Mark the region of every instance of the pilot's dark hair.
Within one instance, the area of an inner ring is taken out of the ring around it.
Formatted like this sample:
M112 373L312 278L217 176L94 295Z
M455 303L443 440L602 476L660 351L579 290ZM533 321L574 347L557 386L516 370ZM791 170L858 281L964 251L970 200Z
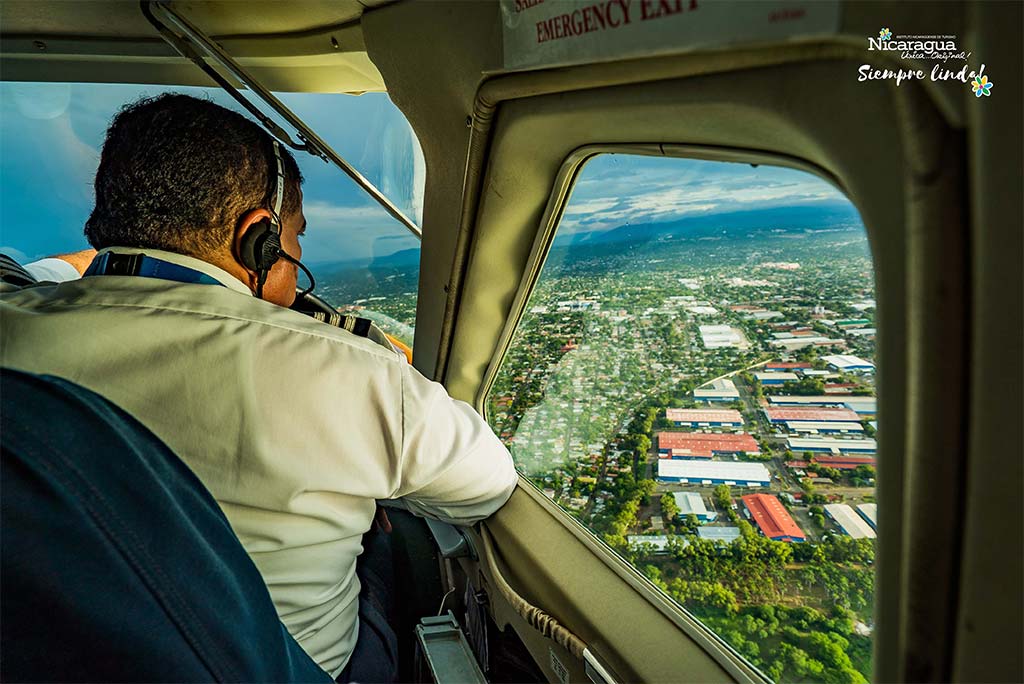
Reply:
M229 246L237 220L249 209L270 208L273 149L270 136L260 126L240 114L203 99L176 93L169 93L127 104L113 119L106 136L95 180L96 205L85 225L85 236L96 249L112 246L149 247L200 257L209 255ZM281 145L286 181L281 213L283 218L299 211L302 176L293 156Z

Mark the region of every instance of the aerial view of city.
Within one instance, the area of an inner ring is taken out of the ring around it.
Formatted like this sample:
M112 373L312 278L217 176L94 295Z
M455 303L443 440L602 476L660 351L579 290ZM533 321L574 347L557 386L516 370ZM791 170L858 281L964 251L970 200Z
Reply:
M870 677L875 523L874 291L871 259L864 230L855 214L826 216L802 211L763 212L760 226L746 216L626 227L594 239L557 240L487 402L487 417L523 472L545 493L775 681L864 682ZM735 229L719 229L732 219Z

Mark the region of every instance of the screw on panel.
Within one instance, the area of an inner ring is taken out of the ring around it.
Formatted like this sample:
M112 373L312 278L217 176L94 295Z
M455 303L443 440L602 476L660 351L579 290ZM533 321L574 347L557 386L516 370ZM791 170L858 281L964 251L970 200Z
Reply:
M341 48L336 38L332 36L330 41L333 48L333 49L337 50Z

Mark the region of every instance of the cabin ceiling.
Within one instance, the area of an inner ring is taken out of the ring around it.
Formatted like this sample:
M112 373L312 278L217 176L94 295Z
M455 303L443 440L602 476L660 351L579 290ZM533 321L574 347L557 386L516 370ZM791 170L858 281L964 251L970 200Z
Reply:
M388 4L393 0L267 0L204 0L170 2L170 6L186 15L212 36L271 35L312 31L359 21L365 9ZM0 7L0 29L3 35L32 33L41 35L104 38L153 38L153 29L141 13L138 3L128 0L5 0Z
M0 68L4 80L145 83L207 86L214 85L204 73L169 48L143 15L139 3L128 0L5 0L0 6ZM210 36L272 90L287 91L355 93L386 90L382 77L367 55L360 25L363 12L397 0L205 0L169 2L170 7L184 16Z

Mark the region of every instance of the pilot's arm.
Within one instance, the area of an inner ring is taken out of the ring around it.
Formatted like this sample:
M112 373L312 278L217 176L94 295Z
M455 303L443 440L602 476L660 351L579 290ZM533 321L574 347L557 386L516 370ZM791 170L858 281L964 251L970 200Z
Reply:
M36 281L57 283L75 280L82 276L97 253L96 249L88 249L77 252L58 255L38 260L22 266Z
M402 499L408 509L417 514L432 517L455 524L467 525L489 516L501 507L511 495L519 479L510 454L480 415L464 402L452 399L440 384L429 381L412 368L406 367L404 382L405 415L403 421L404 440L401 483L394 496Z

